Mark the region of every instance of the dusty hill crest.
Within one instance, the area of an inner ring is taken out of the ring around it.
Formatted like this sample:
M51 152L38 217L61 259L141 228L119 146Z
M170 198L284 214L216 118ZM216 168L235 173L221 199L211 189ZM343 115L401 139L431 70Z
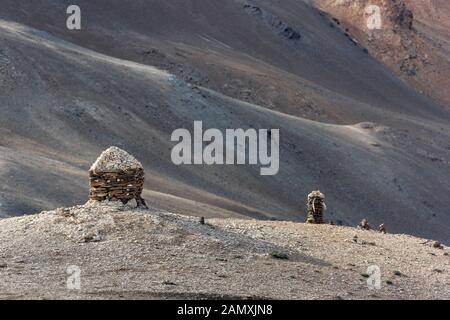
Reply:
M112 202L90 202L85 205L45 212L37 215L0 220L0 275L3 280L0 285L0 298L37 298L41 299L70 298L96 299L123 298L135 299L176 298L184 299L223 298L322 299L450 299L449 282L448 248L436 250L424 240L404 235L387 235L344 227L286 222L227 219L207 219L206 224L200 224L198 219L153 209L135 209L131 206ZM381 290L370 290L367 286L367 267L375 265L381 269ZM80 289L72 290L66 286L68 265L81 271Z

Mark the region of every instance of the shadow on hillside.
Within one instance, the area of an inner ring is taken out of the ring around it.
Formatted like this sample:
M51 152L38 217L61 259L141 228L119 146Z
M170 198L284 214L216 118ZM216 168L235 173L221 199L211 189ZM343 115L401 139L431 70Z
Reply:
M262 254L281 253L287 254L288 256L287 262L292 261L305 263L324 267L331 266L331 264L323 260L312 257L291 248L278 245L263 239L259 239L230 230L227 230L214 225L206 224L202 225L191 217L187 217L176 215L169 213L161 212L157 214L162 218L176 224L185 230L191 233L200 235L218 240L223 245L230 248L243 249L249 253Z

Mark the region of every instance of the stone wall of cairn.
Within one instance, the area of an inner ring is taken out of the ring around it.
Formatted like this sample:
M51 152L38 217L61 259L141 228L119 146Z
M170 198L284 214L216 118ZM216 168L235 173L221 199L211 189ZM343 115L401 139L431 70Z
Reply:
M325 200L325 195L319 191L313 191L308 195L307 206L307 223L320 224L324 223L323 222L323 215L326 209Z
M145 203L141 196L144 184L144 170L140 168L135 169L128 169L124 171L110 172L99 172L89 171L90 179L90 200L103 201L107 200L112 201L121 201L125 204L129 202L130 200L135 199L138 205L145 205Z

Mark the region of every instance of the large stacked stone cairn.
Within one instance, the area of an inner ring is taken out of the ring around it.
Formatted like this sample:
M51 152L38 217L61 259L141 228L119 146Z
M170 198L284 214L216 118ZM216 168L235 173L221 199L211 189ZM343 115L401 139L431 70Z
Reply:
M144 171L141 163L132 156L120 148L114 147L110 147L102 153L89 170L90 180L90 199L96 201L120 201L125 204L132 200L136 201L137 206L142 206L146 207L146 203L141 196L143 190L144 180Z
M325 195L318 190L317 191L313 191L308 195L307 204L307 223L320 224L324 223L323 222L323 215L326 209L325 200Z

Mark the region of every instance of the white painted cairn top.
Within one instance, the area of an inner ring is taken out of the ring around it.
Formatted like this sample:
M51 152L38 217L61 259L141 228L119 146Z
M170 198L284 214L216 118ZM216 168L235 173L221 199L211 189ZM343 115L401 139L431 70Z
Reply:
M135 158L131 155L125 151L117 147L113 146L102 152L98 159L94 162L89 171L96 173L107 172L116 172L125 171L131 169L143 169L142 164Z

